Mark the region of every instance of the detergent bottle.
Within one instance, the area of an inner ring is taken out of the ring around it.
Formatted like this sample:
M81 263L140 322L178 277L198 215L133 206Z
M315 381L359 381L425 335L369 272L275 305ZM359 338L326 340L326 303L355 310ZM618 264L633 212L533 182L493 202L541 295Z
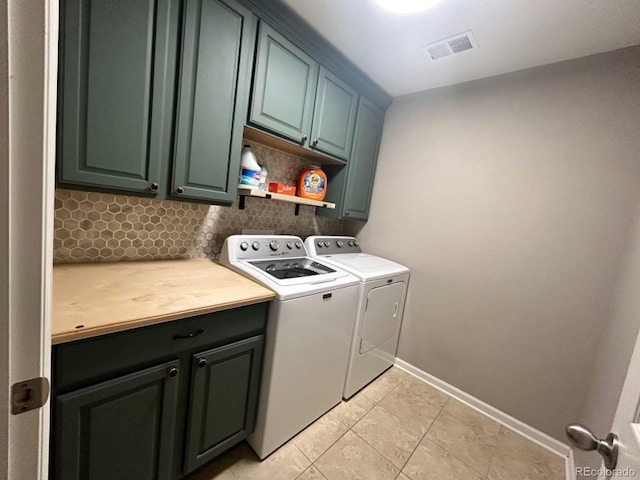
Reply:
M301 197L319 201L321 201L326 197L327 181L327 175L318 167L312 167L303 171L299 177L298 190L298 195Z

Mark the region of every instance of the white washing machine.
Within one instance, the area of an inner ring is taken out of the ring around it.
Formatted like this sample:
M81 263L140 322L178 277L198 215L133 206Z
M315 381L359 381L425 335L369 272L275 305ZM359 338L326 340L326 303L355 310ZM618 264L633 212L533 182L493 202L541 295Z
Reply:
M323 262L352 273L360 279L358 310L354 327L343 393L345 399L349 398L394 364L409 280L410 270L405 266L380 257L361 252L358 242L354 237L340 236L310 236L304 242L310 254Z
M279 235L266 236L254 235L236 235L226 238L219 263L273 290L277 298L270 304L266 334L264 360L255 432L247 440L260 458L264 458L341 401L358 301L359 279L337 267L307 256L303 241L299 237Z

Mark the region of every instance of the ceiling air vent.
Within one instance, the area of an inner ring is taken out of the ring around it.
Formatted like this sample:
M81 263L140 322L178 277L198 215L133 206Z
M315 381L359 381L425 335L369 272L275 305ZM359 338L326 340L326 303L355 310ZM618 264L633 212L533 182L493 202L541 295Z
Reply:
M441 60L440 59L478 48L477 43L473 35L472 31L468 31L438 41L421 47L422 51L433 61Z

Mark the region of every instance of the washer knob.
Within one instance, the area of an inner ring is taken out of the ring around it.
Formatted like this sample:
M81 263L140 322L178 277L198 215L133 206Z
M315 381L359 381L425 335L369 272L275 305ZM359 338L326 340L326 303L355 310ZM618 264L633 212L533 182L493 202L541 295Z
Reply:
M324 244L325 247L329 247L330 246L330 242L329 241L325 241Z
M353 240L349 240L348 243L348 245L352 247L354 246L354 242Z
M353 242L355 247L356 246L357 247L359 245L357 240L354 240Z
M322 241L318 241L317 244L318 247L321 248L325 245L323 243Z
M253 242L252 244L252 248L254 251L258 251L260 247L259 243L257 242Z
M269 246L272 251L276 251L279 249L279 245L277 241L273 240L269 243Z
M286 245L288 249L292 249L293 247L293 243L291 242L287 242Z
M336 243L336 245L340 248L342 248L344 246L344 242L342 240L338 240Z
M303 248L302 247L302 243L298 241L294 243L296 244L295 245L297 249Z
M246 251L249 247L249 244L246 242L241 242L240 244L240 248L242 251Z

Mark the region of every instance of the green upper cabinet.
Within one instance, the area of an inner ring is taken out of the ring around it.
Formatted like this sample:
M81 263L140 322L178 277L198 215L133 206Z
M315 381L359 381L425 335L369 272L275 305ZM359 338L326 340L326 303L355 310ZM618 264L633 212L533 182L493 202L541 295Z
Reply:
M350 206L328 215L367 218L368 193L372 180L367 169L375 164L376 145L369 144L379 128L373 120L390 102L390 97L289 10L283 2L255 0L60 0L60 28L57 148L57 184L64 187L91 190L103 190L134 195L231 205L236 199L245 123L282 140L285 149L298 148L299 156L311 158L338 171L330 179L328 200ZM345 169L356 158L357 165Z
M348 161L353 139L358 97L358 93L346 83L323 67L320 67L311 134L311 147L318 150L344 160Z
M327 200L334 201L338 204L337 208L334 212L324 209L318 213L325 215L352 219L367 220L369 211L384 117L385 112L362 95L359 102L352 149L348 166L335 170L335 174L330 178Z
M253 59L257 20L252 13L233 0L187 0L185 9L176 128L176 142L172 182L172 195L229 204L235 200L242 143L242 134L248 102L251 63Z
M346 82L321 65L286 38L265 23L261 22L250 112L249 123L294 142L306 148L318 151L344 161L348 160L353 138L358 98L358 92Z
M154 194L159 191L161 164L169 155L171 132L171 109L174 71L178 0L91 0L68 0L62 3L61 22L59 133L58 154L59 181L63 183L116 189L130 192Z
M354 219L367 220L371 198L384 118L384 112L365 97L361 97L359 103L352 151L348 171L345 191L341 208L345 217Z
M249 122L271 131L303 146L307 145L311 127L319 64L299 48L265 23L261 21L254 77L254 81Z
M55 421L54 478L68 480L130 480L147 479L170 480L175 432L175 414L179 381L178 374L179 360L154 367L91 386L55 398Z

